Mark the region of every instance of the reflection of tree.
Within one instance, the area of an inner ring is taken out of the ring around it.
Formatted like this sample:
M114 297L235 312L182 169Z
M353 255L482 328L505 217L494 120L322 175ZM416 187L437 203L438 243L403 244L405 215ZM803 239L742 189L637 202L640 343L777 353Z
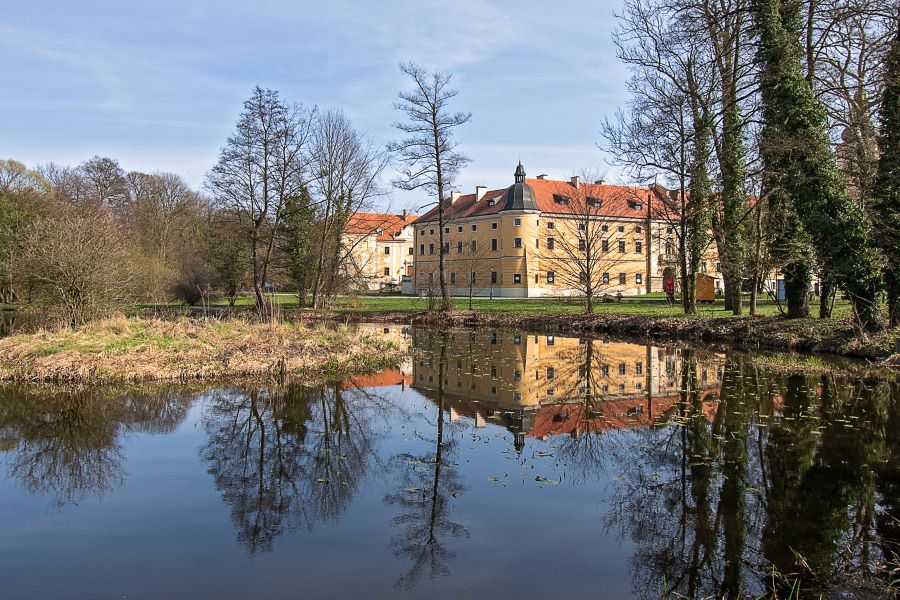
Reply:
M372 437L367 407L354 405L354 401L365 396L354 392L345 393L339 385L313 389L290 385L282 389L241 391L231 390L217 394L205 420L208 439L200 452L209 465L209 471L230 508L239 539L251 554L271 550L275 539L287 530L297 527L311 528L315 521L336 519L341 515L355 492L369 464Z
M877 489L881 499L882 509L876 516L876 528L880 539L881 551L885 559L888 572L888 581L896 581L897 575L895 569L900 568L900 382L887 382L879 385L878 393L888 399L884 424L885 440L885 456L878 470Z
M13 386L0 390L0 450L9 453L9 477L17 479L28 492L50 496L57 505L76 503L90 496L101 496L122 484L124 477L121 435L130 431L168 431L175 428L185 417L189 404L189 396L167 389L137 393L116 388L95 388L69 391Z
M440 341L437 394L436 435L434 451L421 455L402 453L394 457L393 461L401 470L401 491L386 495L385 502L399 506L402 512L393 519L393 524L404 528L403 533L393 539L395 555L408 557L412 562L410 569L397 582L398 587L411 589L427 570L431 578L441 575L450 575L448 564L455 554L445 546L444 536L456 537L468 534L464 526L452 520L452 502L467 488L461 481L452 459L456 444L454 439L445 436L444 379L446 367L448 338L446 334L442 334Z

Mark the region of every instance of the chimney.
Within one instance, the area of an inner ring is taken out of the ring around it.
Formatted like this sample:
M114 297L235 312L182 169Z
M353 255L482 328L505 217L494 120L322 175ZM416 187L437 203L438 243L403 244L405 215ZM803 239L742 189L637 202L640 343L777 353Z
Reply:
M461 192L457 191L452 191L450 201L451 199L451 204L454 204L461 196Z
M594 183L598 185L602 185L604 182L604 180L602 179L598 179L597 181L596 179Z
M547 178L547 174L541 174L537 176L538 181L539 180L546 180Z
M407 209L403 209L402 212L402 217L405 222L406 220L408 215L408 211Z
M487 187L482 185L480 185L475 187L475 201L478 202L483 198L486 193Z
M579 189L580 187L580 177L578 176L572 176L570 182L571 184L574 188Z

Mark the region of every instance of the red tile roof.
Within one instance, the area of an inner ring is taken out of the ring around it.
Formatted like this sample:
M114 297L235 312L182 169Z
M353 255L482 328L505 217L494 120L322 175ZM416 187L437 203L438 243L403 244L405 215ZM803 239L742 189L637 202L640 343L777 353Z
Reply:
M647 188L591 183L580 183L578 190L570 182L542 179L526 179L525 182L534 190L537 207L544 213L568 214L580 212L588 201L597 199L602 201L600 208L590 210L601 217L621 217L642 218L646 217L646 199L650 192ZM499 213L503 207L506 188L487 191L477 203L475 194L462 195L451 205L445 209L445 218L449 220L463 218L495 214ZM417 224L437 220L437 207L436 206L417 220ZM569 198L569 205L564 205L557 202L555 196ZM490 200L495 200L492 206Z
M417 215L403 215L384 213L356 213L350 217L344 231L345 233L367 235L378 233L377 241L390 241L394 239L393 235L399 233L403 228L417 220Z

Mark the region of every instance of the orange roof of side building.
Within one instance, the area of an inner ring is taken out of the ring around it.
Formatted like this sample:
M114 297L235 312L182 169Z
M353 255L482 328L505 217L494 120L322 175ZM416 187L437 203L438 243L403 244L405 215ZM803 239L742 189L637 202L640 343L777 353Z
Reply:
M615 185L600 183L580 183L577 188L571 182L545 179L527 179L523 180L534 192L535 203L541 212L561 215L578 213L580 204L596 200L602 201L598 209L591 209L592 214L603 217L646 218L646 200L650 192L649 188ZM504 205L504 198L508 188L486 191L479 200L475 194L462 195L450 205L445 205L445 219L450 220L491 215L500 213ZM437 207L434 207L415 221L419 224L437 220ZM558 202L558 197L568 199L569 205L563 205Z
M417 219L417 215L408 215L384 213L356 213L349 218L343 233L363 235L377 234L377 241L393 241L395 235L399 234L403 228L411 224Z

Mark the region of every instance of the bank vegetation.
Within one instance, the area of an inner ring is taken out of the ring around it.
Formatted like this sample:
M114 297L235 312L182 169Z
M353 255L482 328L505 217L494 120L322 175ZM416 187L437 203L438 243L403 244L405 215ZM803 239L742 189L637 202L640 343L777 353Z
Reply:
M84 326L9 336L0 340L0 381L88 382L175 381L264 377L279 380L300 376L307 378L334 377L383 369L396 364L400 358L400 349L391 342L338 325L332 327L288 323L264 324L249 320L181 319L172 320L116 317L92 322Z

